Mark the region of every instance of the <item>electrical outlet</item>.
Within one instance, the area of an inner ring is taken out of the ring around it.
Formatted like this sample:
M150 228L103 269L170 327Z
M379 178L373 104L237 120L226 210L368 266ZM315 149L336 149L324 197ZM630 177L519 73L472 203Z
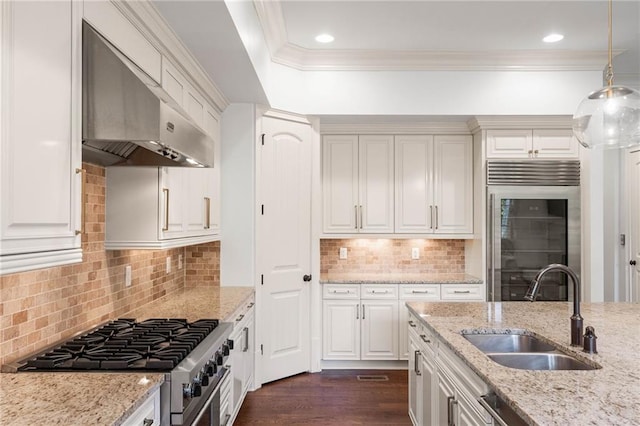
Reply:
M415 260L420 258L420 251L418 247L413 247L411 253L411 257L414 261Z
M345 247L341 247L339 250L339 259L347 259L347 248Z
M131 280L132 279L131 274L131 265L126 265L125 268L125 287L130 287L132 283Z
M183 256L181 253L178 257L178 268L180 271L183 267Z
M166 259L166 272L167 274L171 273L171 258L169 255Z

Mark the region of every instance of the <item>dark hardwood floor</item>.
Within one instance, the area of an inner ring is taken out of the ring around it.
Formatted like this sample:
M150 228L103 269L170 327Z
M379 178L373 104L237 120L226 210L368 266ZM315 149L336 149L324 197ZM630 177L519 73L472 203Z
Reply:
M388 425L411 425L408 413L408 398L407 371L367 370L325 370L320 373L306 373L263 385L261 389L254 392L249 392L233 425L266 424L309 425L363 425L367 424ZM388 377L389 381L358 381L357 375L382 375Z

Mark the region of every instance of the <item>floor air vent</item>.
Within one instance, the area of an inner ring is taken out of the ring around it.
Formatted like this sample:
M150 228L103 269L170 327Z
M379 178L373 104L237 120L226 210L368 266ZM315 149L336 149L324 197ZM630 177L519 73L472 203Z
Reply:
M357 380L360 381L364 381L368 382L375 381L387 381L389 380L388 376L384 375L357 375Z

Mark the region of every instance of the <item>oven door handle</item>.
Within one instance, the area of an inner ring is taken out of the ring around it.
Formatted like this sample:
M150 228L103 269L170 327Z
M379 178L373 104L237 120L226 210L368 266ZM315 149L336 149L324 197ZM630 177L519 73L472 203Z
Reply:
M207 410L211 405L212 401L217 397L219 399L222 386L229 377L230 373L230 369L225 367L225 372L208 398L198 414L191 424L198 424L198 423L207 411Z

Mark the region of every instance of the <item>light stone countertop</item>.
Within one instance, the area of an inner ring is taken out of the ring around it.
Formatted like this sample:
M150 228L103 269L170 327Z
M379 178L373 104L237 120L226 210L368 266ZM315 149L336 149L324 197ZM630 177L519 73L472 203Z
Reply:
M60 372L36 373L27 372L23 373L0 373L0 425L119 425L141 405L151 393L163 383L163 374L127 373L64 373ZM190 321L202 318L218 318L224 321L232 321L231 314L252 298L254 291L252 287L208 287L210 288L186 289L166 296L123 316L140 320L153 317L158 318L185 318Z
M531 425L640 425L640 304L616 303L581 303L581 312L585 325L594 326L597 337L597 354L590 355L570 346L570 319L573 304L564 302L440 303L407 302L409 309L421 317L423 322L523 418ZM600 365L601 369L586 371L536 371L512 369L495 363L459 334L463 329L526 329L559 345L561 350L589 363Z
M320 281L321 284L421 284L480 284L484 282L481 279L464 273L452 274L424 273L359 273L355 272L341 273L334 272L330 273L321 274Z

